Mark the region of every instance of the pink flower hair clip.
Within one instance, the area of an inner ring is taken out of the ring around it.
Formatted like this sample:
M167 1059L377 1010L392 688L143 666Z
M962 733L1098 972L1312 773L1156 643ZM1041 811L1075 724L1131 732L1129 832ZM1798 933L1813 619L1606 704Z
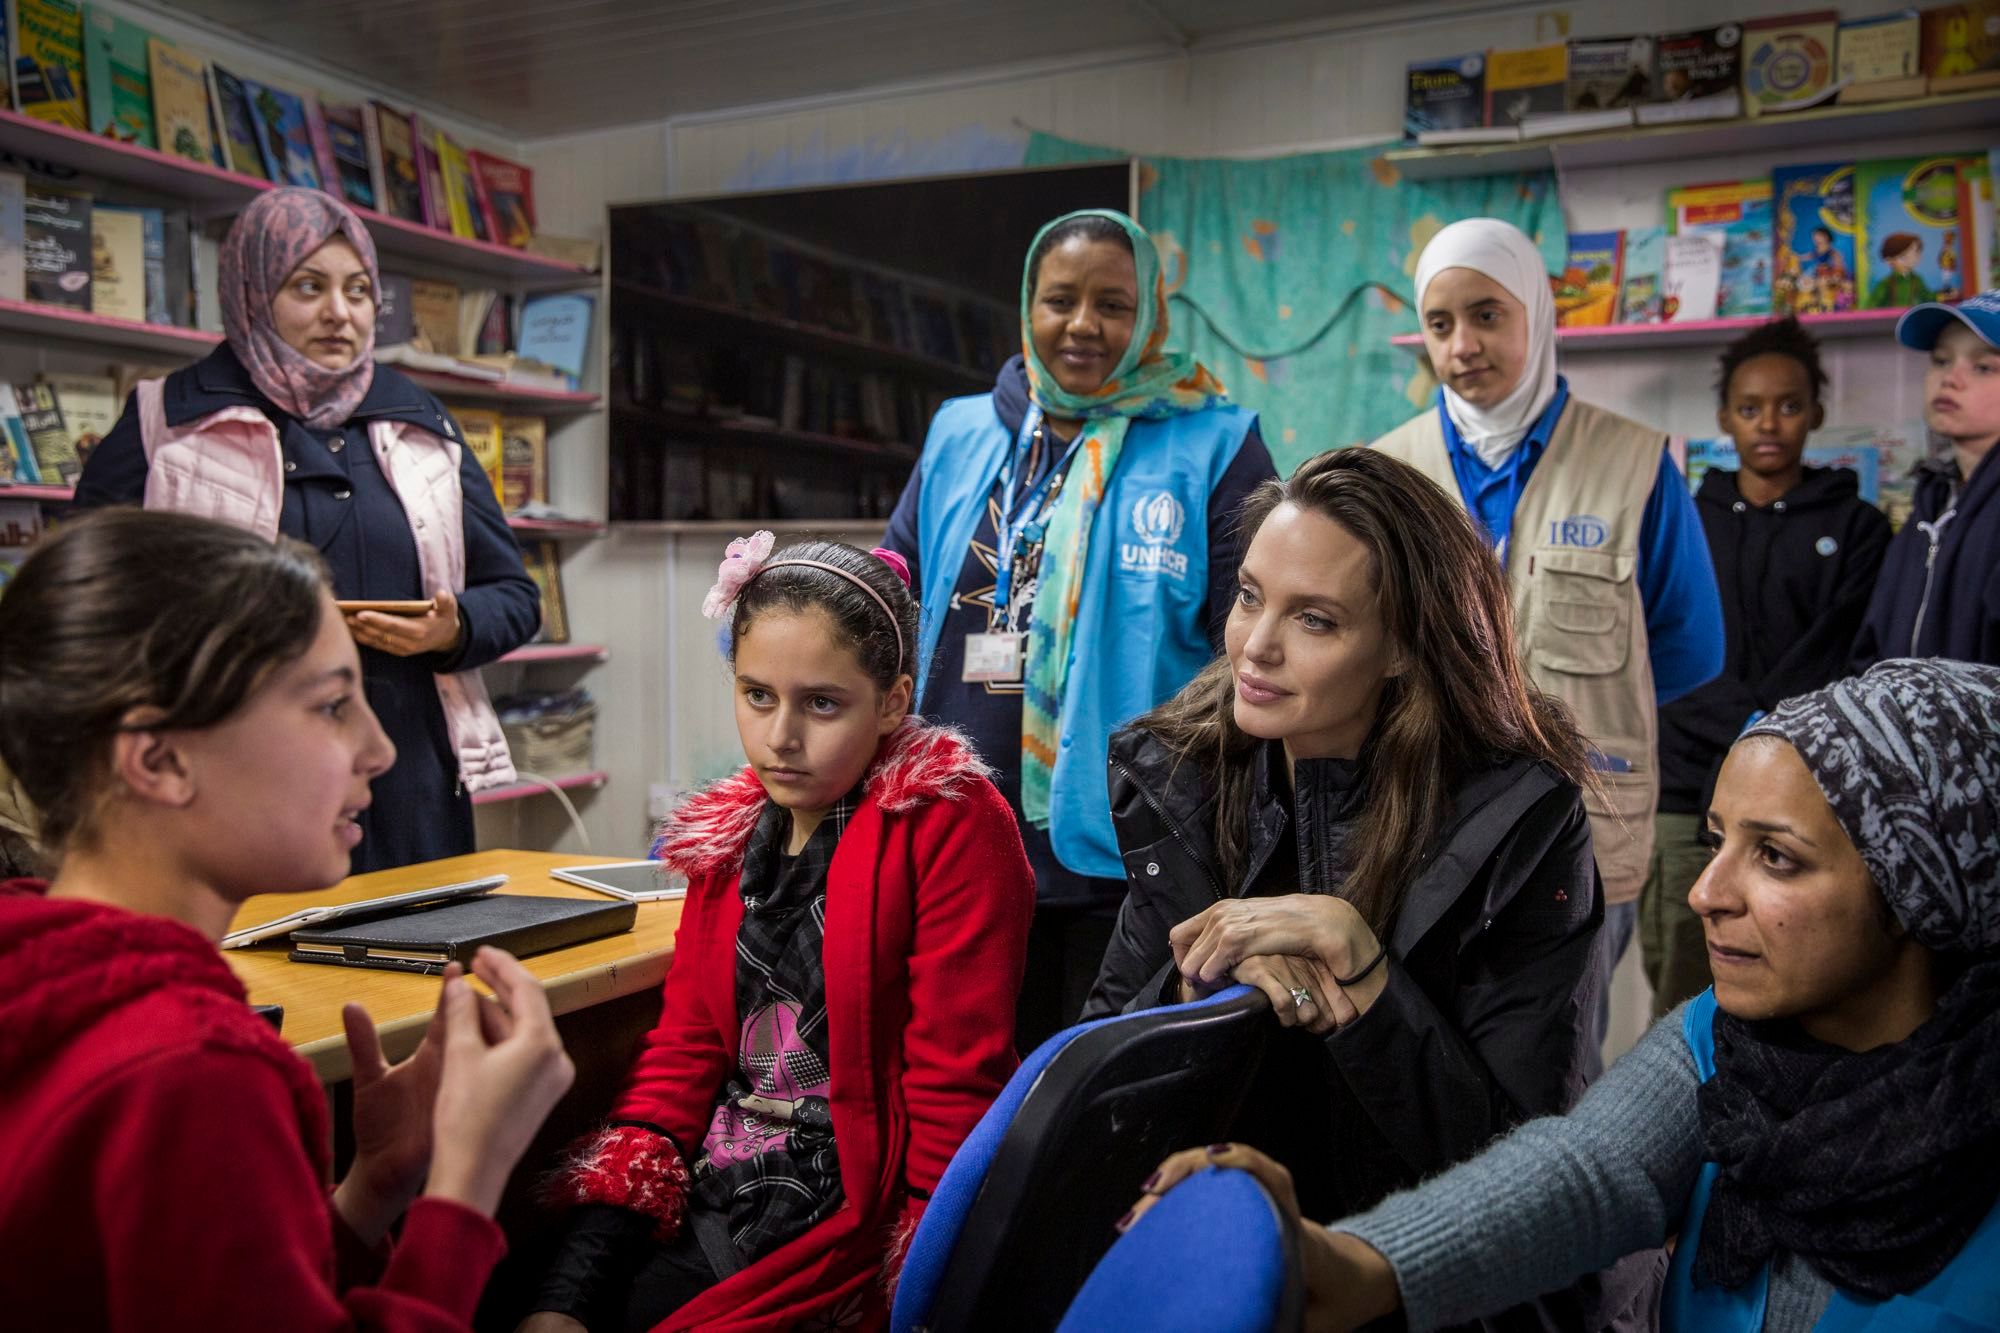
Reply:
M775 543L774 534L767 530L759 530L748 537L732 540L727 547L725 556L718 566L717 580L705 596L701 612L706 618L720 620L728 617L744 586L760 572L769 559Z

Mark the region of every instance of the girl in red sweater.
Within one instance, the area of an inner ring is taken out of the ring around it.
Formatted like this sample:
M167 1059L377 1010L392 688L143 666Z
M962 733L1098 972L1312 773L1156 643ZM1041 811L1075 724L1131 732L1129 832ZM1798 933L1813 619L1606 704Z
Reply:
M372 780L395 756L360 689L360 662L315 550L175 513L108 510L66 527L25 563L0 599L0 755L36 809L38 840L59 865L53 880L0 883L0 1279L0 1324L34 1330L445 1330L466 1328L504 1240L490 1217L512 1167L572 1075L538 983L507 954L486 949L473 964L501 1004L481 1005L455 968L447 972L437 1019L412 1057L387 1067L373 1026L357 1004L344 1013L353 1062L354 1166L329 1194L326 1097L310 1069L246 1003L243 989L214 947L243 899L257 893L319 889L344 878Z
M771 533L732 543L703 612L730 620L736 722L749 766L690 798L666 824L655 853L690 882L660 1022L648 1038L610 1126L580 1145L553 1190L573 1211L567 1237L524 1330L881 1328L903 1249L943 1168L1013 1071L1012 1026L1033 900L1033 880L1010 809L960 736L909 717L918 616L899 557L824 541L793 545L771 560Z

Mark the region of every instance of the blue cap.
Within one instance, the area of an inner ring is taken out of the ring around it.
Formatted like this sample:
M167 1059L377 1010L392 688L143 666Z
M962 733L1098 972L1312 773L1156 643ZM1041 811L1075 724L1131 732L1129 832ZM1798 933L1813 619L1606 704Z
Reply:
M2000 349L2000 289L1978 293L1956 305L1932 302L1912 306L1901 318L1896 327L1896 339L1906 347L1927 351L1934 347L1944 329L1954 320L1962 322L1990 346Z

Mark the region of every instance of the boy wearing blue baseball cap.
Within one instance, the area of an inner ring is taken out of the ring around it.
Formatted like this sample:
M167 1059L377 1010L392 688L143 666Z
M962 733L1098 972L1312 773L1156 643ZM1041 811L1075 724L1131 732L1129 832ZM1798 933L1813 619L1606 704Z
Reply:
M1920 463L1912 513L1890 546L1852 657L1856 672L1888 657L1942 657L2000 665L2000 464L1993 459L2000 436L2000 291L1988 291L1957 305L1927 303L1911 308L1897 324L1898 341L1929 356L1924 385L1925 420L1932 435L1950 444L1950 452Z

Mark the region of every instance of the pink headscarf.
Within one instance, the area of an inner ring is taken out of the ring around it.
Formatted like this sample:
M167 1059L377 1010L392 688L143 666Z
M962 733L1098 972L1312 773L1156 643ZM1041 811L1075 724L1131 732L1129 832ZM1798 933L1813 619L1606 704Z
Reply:
M348 367L331 371L284 342L271 315L273 300L297 266L337 234L345 237L358 253L375 293L381 288L373 240L357 216L343 204L318 190L289 187L271 190L254 199L230 228L219 253L219 292L226 338L257 386L272 403L317 430L338 427L352 415L370 388L374 371L372 329Z

